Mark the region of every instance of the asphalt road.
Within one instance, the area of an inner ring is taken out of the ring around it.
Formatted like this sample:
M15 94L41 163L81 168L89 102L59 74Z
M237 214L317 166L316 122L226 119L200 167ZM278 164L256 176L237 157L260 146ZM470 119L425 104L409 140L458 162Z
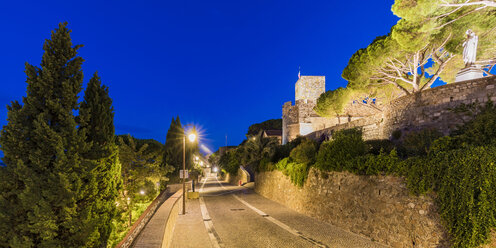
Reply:
M186 248L191 247L276 247L357 247L361 248L372 247L387 247L360 236L343 230L334 226L300 214L277 203L258 195L248 188L235 186L220 182L212 176L205 179L200 190L200 199L187 201L187 215L179 215L172 241L172 247Z

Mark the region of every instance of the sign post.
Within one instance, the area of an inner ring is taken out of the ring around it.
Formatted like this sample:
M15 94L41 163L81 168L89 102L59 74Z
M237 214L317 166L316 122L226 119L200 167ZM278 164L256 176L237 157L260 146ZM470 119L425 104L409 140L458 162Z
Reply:
M189 174L187 170L180 170L180 179L184 179L182 178L186 179L189 178Z

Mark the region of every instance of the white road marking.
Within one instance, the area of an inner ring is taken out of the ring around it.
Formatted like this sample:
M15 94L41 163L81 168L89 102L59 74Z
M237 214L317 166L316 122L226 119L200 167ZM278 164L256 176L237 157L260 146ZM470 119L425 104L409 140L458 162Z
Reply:
M292 228L291 227L272 217L245 201L239 197L233 194L233 197L255 212L278 226L294 235L299 237L313 244L318 247L321 247L326 248L327 246L311 238L306 236L297 230ZM217 178L216 177L217 182L222 188L227 189L219 182Z
M203 192L203 189L208 177L204 179L201 187L199 192L201 192L199 193Z
M223 247L222 243L220 242L220 238L214 228L213 223L209 214L205 203L202 196L200 196L199 199L200 208L204 224L207 230L211 243L213 248L219 248ZM202 192L205 184L207 180L207 178L206 177L200 189L200 192Z

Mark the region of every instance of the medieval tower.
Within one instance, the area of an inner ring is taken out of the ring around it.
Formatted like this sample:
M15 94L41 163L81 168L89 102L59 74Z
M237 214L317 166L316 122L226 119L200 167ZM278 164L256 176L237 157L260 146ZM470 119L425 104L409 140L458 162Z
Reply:
M305 135L320 129L325 128L325 119L317 115L313 109L315 107L317 100L321 94L325 92L325 76L301 76L295 84L295 105L292 105L291 101L284 103L282 114L282 144L286 144L300 135Z

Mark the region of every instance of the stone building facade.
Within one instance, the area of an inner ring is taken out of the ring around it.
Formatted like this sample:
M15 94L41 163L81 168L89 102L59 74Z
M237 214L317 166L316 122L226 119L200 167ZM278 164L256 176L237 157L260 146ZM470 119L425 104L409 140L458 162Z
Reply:
M301 76L295 84L295 103L293 106L291 101L284 103L282 111L282 144L286 144L294 139L298 136L304 136L316 131L321 130L361 118L359 117L338 117L321 117L313 110L320 95L325 92L325 76Z

